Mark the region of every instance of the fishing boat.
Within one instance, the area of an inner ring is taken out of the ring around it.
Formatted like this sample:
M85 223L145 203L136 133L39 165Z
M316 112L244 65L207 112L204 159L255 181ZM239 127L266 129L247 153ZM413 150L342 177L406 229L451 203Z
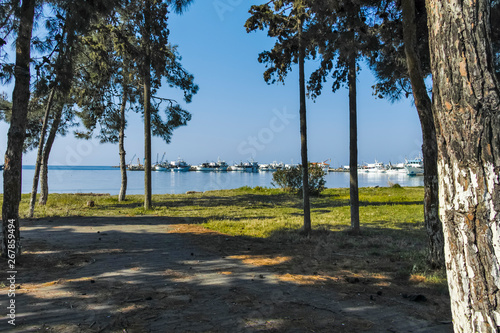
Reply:
M196 166L193 166L193 169L196 171L213 171L213 170L210 165L212 163L206 162L204 163L202 163Z
M168 161L165 161L165 162L154 164L156 165L153 165L152 169L156 171L167 171L169 170L169 166Z
M419 157L420 158L415 158L411 160L406 160L405 166L406 174L410 176L423 175L424 171L424 168L423 159Z
M285 164L282 162L279 163L275 161L273 163L267 164L260 164L259 167L259 171L275 171L286 168L285 167Z
M183 160L179 158L177 161L174 161L170 162L170 170L175 172L179 172L190 171L188 170L192 167Z
M207 171L214 172L223 171L227 171L228 167L228 165L225 161L221 161L220 159L216 162L205 162L193 167L194 171Z
M256 162L250 161L252 162L241 162L232 166L231 165L231 170L234 171L253 172L257 172L259 168L259 166L257 162Z
M4 169L4 165L2 165L4 164L0 165L0 171Z
M271 171L270 164L260 164L259 167L259 171Z
M366 167L362 170L365 172L370 173L386 173L386 170L383 163L379 162L375 160L375 163L367 163Z
M158 153L157 155L157 159L156 163L152 166L152 170L159 171L168 171L169 169L169 164L167 160L164 161L165 155L167 153L164 153L161 160L159 162L158 159Z
M215 164L216 168L216 171L227 171L229 166L226 162L219 159L218 160Z
M406 173L405 164L406 163L401 163L393 164L389 162L389 164L387 167L387 173Z

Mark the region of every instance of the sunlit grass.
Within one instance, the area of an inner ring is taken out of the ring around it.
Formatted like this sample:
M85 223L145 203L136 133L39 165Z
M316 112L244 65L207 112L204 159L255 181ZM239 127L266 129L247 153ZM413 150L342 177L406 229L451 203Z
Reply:
M425 263L426 234L424 230L423 201L424 191L421 187L389 188L360 188L360 218L362 230L362 237L352 237L347 234L350 224L349 189L327 189L318 197L311 198L311 217L314 231L313 238L298 233L303 222L301 197L287 194L278 189L244 187L236 190L210 191L203 193L153 196L153 209L145 211L143 207L143 195L130 195L125 202L119 202L117 196L102 195L62 194L50 194L47 206L36 205L35 218L43 218L81 216L140 216L145 215L174 217L186 224L196 223L208 228L228 235L264 239L274 243L307 244L318 247L329 256L333 253L349 254L354 252L358 256L374 258L387 258L408 263L401 270L401 275L412 276L420 276L417 283L438 284L445 284L444 272L430 270ZM23 219L27 217L29 198L27 194L22 196L20 214ZM88 201L93 201L93 208L88 205ZM0 194L0 202L4 199Z

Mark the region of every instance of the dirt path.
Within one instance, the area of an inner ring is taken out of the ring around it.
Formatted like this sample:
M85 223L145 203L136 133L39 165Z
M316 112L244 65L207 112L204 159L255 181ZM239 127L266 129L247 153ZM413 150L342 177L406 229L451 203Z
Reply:
M16 294L16 325L14 331L1 316L0 331L7 329L12 332L257 332L452 332L447 318L423 319L418 308L429 306L404 299L367 295L360 284L360 292L347 296L328 286L317 287L282 281L271 269L246 264L235 257L239 252L232 253L218 251L212 245L228 241L224 236L210 234L202 239L210 246L201 246L197 235L187 232L177 232L176 227L182 220L154 217L128 217L124 218L64 218L22 223L22 234L25 254L17 275L19 288Z

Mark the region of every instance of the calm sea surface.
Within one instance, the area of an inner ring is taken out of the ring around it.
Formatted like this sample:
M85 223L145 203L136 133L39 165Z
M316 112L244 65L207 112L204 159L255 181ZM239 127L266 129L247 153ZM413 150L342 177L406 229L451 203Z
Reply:
M256 187L254 186L271 187L272 173L268 172L249 173L243 172L164 172L152 171L153 194L177 194L189 191L202 191L239 188L243 186ZM109 193L114 196L119 193L121 178L119 169L106 166L49 166L49 192L54 193ZM423 176L411 177L404 174L393 174L387 173L375 174L359 173L359 187L387 186L391 183L397 183L403 186L423 186ZM128 171L128 194L144 194L144 173L139 171ZM331 188L349 187L349 174L345 172L330 172L326 177L326 187ZM34 172L34 166L24 166L22 175L23 179L22 192L27 193L31 192L32 183ZM0 193L3 193L3 176L0 174Z

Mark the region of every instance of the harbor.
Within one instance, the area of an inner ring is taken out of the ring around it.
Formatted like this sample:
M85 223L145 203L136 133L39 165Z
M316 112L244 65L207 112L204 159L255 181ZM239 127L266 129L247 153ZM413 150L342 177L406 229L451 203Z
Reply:
M189 191L204 192L208 191L232 189L243 187L272 187L273 172L264 171L254 172L229 171L221 172L168 172L154 171L152 175L153 194L180 194ZM107 193L114 195L119 194L121 181L120 169L109 166L49 166L49 193ZM358 177L360 187L386 187L396 183L402 186L423 186L423 177L409 176L403 173L375 173L359 172ZM325 175L326 187L331 188L349 188L349 172L329 172ZM144 194L144 172L128 172L128 179L127 194ZM35 169L34 165L25 165L22 172L22 193L30 193ZM3 177L0 177L0 191L3 191Z
M273 172L279 170L286 169L299 166L297 164L286 164L282 162L276 162L260 164L255 161L243 161L229 165L225 161L218 159L217 161L205 162L195 165L191 165L179 157L176 161L164 161L165 154L159 162L157 157L157 160L150 168L154 171L164 171L183 172L188 171L211 172L223 172L227 171L246 172ZM416 176L423 175L424 171L422 158L416 158L395 164L390 163L386 164L376 161L373 163L365 163L358 166L358 173L380 173L403 174L410 176ZM329 159L321 162L311 162L311 165L319 167L326 173L333 172L350 172L349 166L343 166L334 168L328 163ZM131 171L144 171L144 164L141 164L140 159L137 159L137 164L126 164L127 169Z
M190 191L204 192L216 190L233 189L244 187L273 187L272 182L273 172L265 171L253 172L229 171L223 172L165 172L157 171L152 173L152 188L153 194L181 194ZM117 195L120 189L121 179L120 169L109 166L54 166L49 166L49 172L48 176L50 193L108 193L112 195ZM397 183L404 187L423 186L423 177L409 176L403 173L395 173L389 172L377 173L358 172L359 187L387 187ZM348 188L350 183L348 172L328 172L325 176L326 188ZM128 179L127 194L144 194L144 172L128 172ZM32 184L35 166L25 165L22 171L22 193L31 193ZM0 191L3 191L3 177L0 177Z

